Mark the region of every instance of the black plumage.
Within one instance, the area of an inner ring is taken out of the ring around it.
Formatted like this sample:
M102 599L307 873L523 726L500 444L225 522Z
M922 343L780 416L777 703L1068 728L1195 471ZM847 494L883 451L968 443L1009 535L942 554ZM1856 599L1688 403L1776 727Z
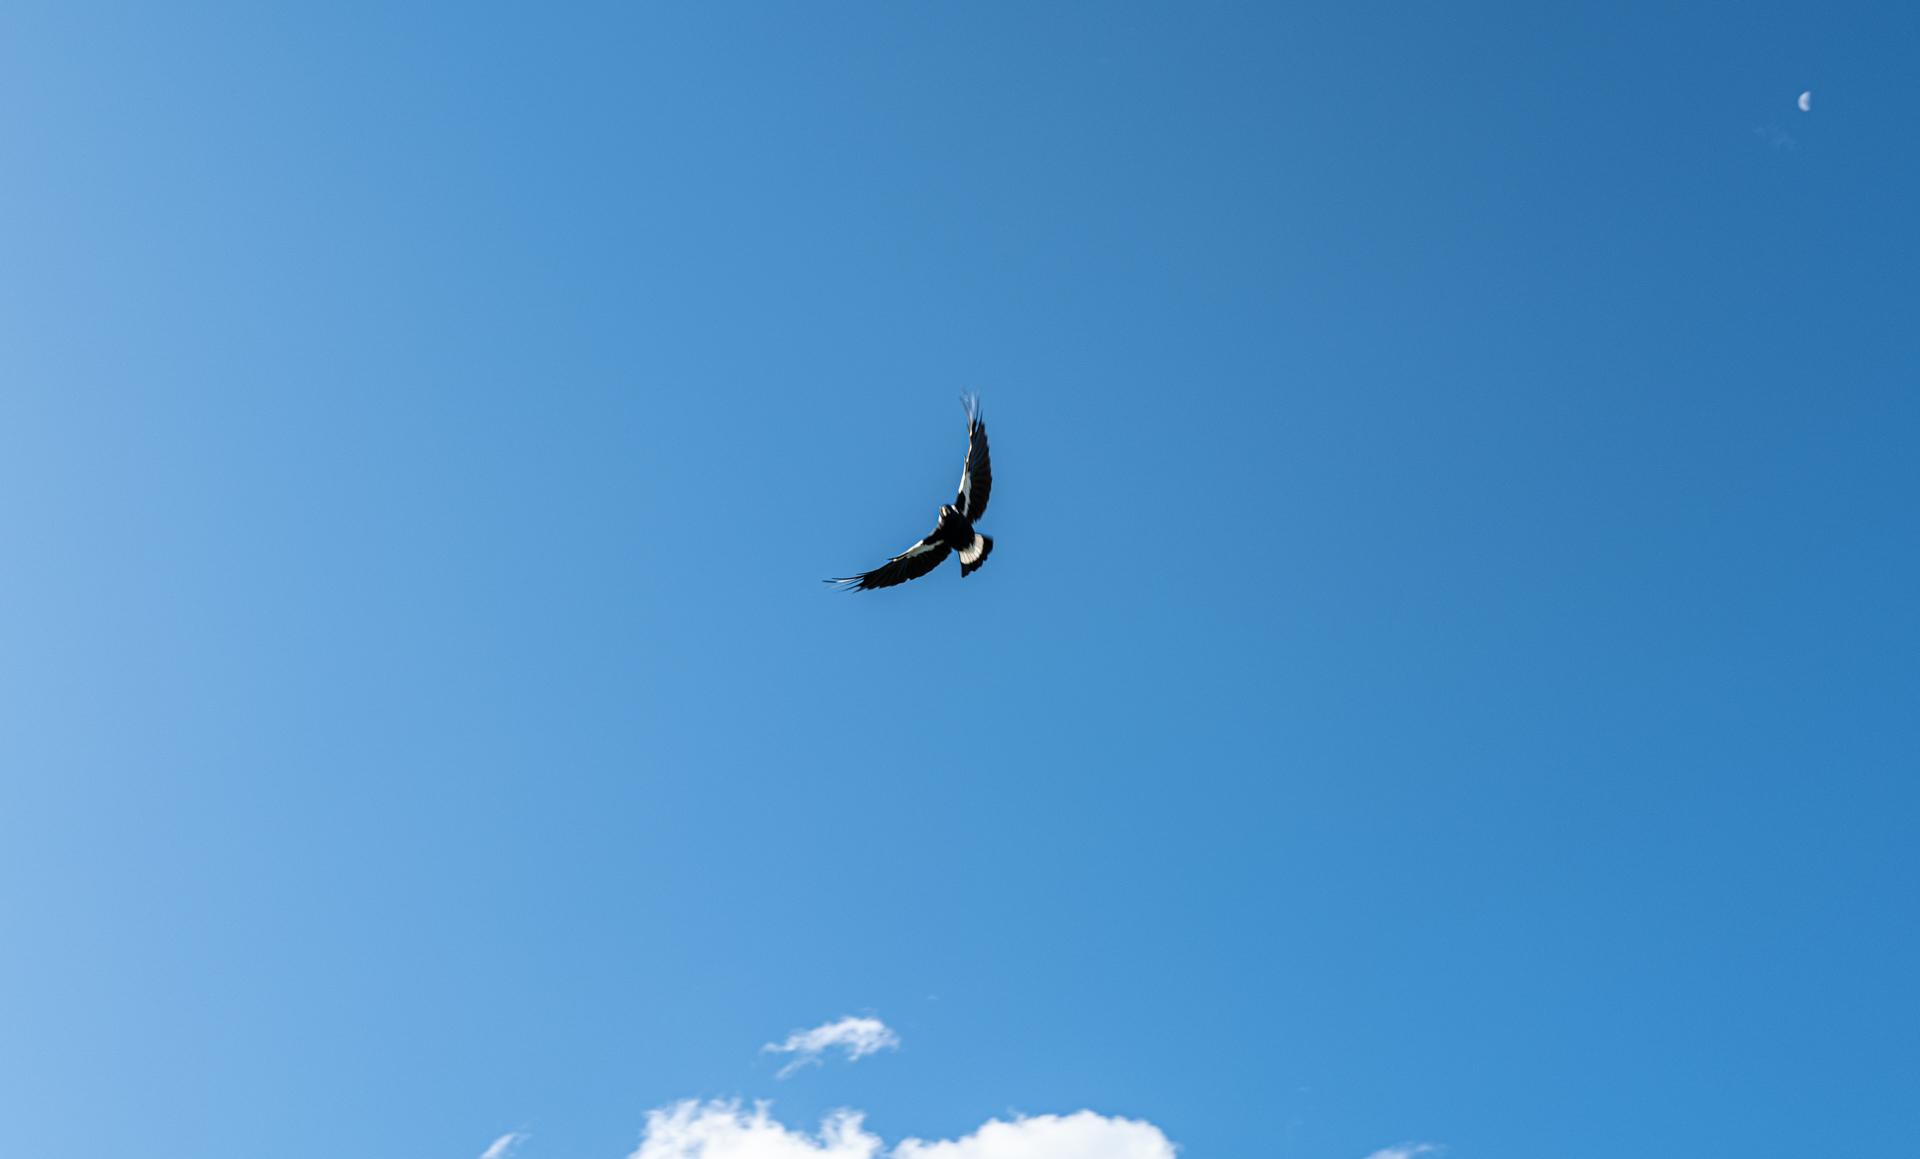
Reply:
M977 397L964 397L968 426L968 448L956 502L940 507L939 521L934 531L906 551L880 567L864 574L825 581L847 590L870 590L893 586L924 576L940 565L951 554L958 553L963 577L982 566L993 547L992 539L977 532L973 524L985 512L992 485L991 467L986 433Z

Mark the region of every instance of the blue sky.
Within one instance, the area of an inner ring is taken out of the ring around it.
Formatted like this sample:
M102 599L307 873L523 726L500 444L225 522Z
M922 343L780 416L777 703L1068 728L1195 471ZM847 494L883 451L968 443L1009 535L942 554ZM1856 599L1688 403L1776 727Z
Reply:
M119 4L77 1L0 12L0 1092L0 1151L39 1157L475 1157L509 1134L515 1159L618 1159L682 1099L768 1099L784 1131L851 1107L880 1141L956 1139L1023 1113L1148 1123L1184 1155L1351 1159L1425 1142L1452 1158L1882 1154L1911 1144L1917 1061L1920 411L1920 15L1911 5L595 4ZM963 390L981 394L995 453L989 566L854 597L817 581L875 566L928 530L959 475ZM762 1046L849 1016L881 1020L898 1046L794 1069Z

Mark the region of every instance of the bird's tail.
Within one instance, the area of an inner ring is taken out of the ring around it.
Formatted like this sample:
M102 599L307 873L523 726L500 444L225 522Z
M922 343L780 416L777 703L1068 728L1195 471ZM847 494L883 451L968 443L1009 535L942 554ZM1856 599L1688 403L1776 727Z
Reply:
M963 577L982 566L993 547L993 538L975 533L972 543L958 553Z

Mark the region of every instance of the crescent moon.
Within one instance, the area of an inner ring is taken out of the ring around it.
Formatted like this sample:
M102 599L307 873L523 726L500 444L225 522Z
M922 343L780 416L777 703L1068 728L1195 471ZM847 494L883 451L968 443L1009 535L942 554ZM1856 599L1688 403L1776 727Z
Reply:
M1811 111L1812 95L1811 90L1801 93L1798 99L1798 107L1803 111Z

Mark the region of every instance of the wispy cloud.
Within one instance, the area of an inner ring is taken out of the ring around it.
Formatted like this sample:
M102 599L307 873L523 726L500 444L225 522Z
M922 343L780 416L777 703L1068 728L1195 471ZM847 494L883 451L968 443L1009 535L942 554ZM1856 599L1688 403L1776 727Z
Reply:
M1443 1146L1430 1143L1404 1143L1398 1145L1382 1149L1370 1155L1367 1159L1413 1159L1413 1157L1425 1154L1437 1154L1444 1150Z
M512 1149L527 1138L527 1134L514 1132L504 1135L494 1141L481 1155L479 1159L507 1159Z
M899 1036L878 1018L848 1017L808 1030L796 1031L782 1043L768 1043L762 1051L794 1054L795 1058L779 1071L777 1077L783 1078L804 1065L819 1062L823 1053L832 1048L842 1048L849 1062L885 1049L898 1048Z
M788 1128L770 1117L767 1103L758 1103L748 1112L737 1103L689 1100L649 1114L644 1139L628 1159L881 1159L884 1155L894 1159L1175 1159L1175 1147L1153 1124L1081 1111L1070 1115L1045 1115L1008 1121L992 1120L960 1139L932 1141L908 1138L889 1151L880 1138L864 1130L861 1114L844 1110L826 1118L815 1136Z

